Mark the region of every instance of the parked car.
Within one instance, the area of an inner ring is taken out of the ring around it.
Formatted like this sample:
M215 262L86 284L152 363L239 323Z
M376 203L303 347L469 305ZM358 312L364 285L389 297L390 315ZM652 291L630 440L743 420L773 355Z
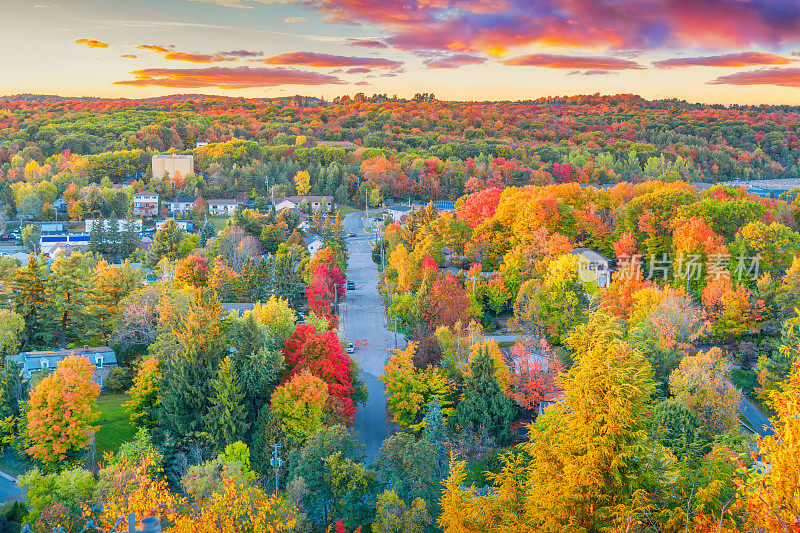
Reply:
M354 346L352 343L348 343L347 349L346 350L348 354L350 354L354 353Z
M349 238L357 236L354 234L356 233L348 233L347 236Z
M2 233L4 234L0 234L0 241L8 241L15 240L15 237L10 233Z
M353 281L348 281L347 284L347 290L355 290L355 285Z

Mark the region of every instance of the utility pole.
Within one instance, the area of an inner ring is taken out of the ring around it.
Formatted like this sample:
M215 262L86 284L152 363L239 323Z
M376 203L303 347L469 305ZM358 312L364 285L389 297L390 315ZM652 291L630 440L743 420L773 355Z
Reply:
M270 463L275 469L275 496L278 497L279 481L279 470L283 463L283 461L279 455L278 450L283 445L275 444L270 445L273 449L273 457L270 461Z
M395 348L397 349L398 347L397 340L397 336L398 318L395 317L390 319L393 325L394 337Z

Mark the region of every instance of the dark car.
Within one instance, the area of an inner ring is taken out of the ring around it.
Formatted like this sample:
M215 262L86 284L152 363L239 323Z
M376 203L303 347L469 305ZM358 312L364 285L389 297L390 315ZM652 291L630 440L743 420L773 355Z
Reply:
M350 281L348 281L347 284L347 290L355 290L355 286L354 282Z
M0 241L7 241L14 240L15 238L12 234L8 233L2 233L4 234L0 234Z

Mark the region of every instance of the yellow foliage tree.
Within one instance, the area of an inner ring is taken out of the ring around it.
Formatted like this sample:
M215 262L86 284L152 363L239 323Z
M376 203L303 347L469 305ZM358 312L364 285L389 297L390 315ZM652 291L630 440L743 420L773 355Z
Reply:
M310 188L310 174L306 171L298 171L294 178L297 194L301 196L305 196L309 192Z

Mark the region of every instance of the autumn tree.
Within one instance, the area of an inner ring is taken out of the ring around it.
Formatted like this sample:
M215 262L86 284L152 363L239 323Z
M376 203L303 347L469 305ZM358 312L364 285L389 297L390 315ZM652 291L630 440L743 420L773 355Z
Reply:
M458 460L452 465L450 477L445 481L439 525L447 531L481 530L558 531L569 529L584 531L608 531L620 529L638 519L636 480L646 465L641 455L648 402L653 390L646 360L622 341L618 325L606 314L597 314L588 324L577 327L567 342L576 350L574 366L562 377L564 400L551 408L532 427L533 434L530 443L522 445L525 454L501 456L501 473L492 477L493 492L483 497L463 486L465 464Z
M544 339L527 338L523 341L515 343L509 350L512 357L510 378L511 386L508 392L509 397L522 408L538 414L540 402L554 399L554 395L560 390L557 379L564 369L560 359L548 342Z
M174 282L178 288L184 288L190 285L200 287L206 285L210 274L210 270L205 259L192 254L190 254L184 258L179 260L175 268L174 277Z
M277 346L283 346L286 341L291 335L295 327L296 315L289 305L288 299L277 297L273 295L264 303L257 302L252 312L259 323L265 325Z
M284 430L302 442L322 427L325 404L328 398L328 387L324 381L307 370L304 370L293 377L286 383L278 387L272 395L271 405L272 411L281 417L281 422Z
M426 304L422 313L422 317L433 330L442 325L450 326L459 321L468 321L472 317L469 297L467 292L459 281L451 273L445 276L438 278L431 285Z
M296 190L298 195L303 196L307 195L310 189L310 177L309 172L305 171L298 171L295 176L294 179Z
M161 259L166 257L170 262L179 259L178 250L179 245L185 233L177 224L174 220L168 218L154 236L153 242L148 249L146 262L151 268L158 264Z
M777 416L773 419L774 434L763 437L757 442L759 459L770 468L758 467L750 470L742 482L740 489L740 497L750 518L750 525L756 530L768 532L792 531L800 521L800 509L797 504L800 493L800 463L796 460L799 452L797 437L800 432L800 420L797 415L800 410L800 359L795 358L791 372L783 390L774 394L769 401ZM800 336L795 336L794 345L784 345L781 350L800 353Z
M711 435L727 433L739 426L739 406L741 402L741 392L730 381L729 360L721 349L716 347L682 359L678 368L670 376L669 384L671 393L699 416L706 431Z
M130 398L124 405L130 415L131 421L136 427L153 428L158 426L157 411L160 405L158 394L159 383L162 377L159 367L159 362L157 358L151 356L141 361L133 386L129 391Z
M63 360L52 374L45 377L31 392L26 415L27 453L40 462L49 470L59 470L65 465L75 462L80 452L88 443L88 435L97 416L93 410L96 397L99 393L99 387L93 379L94 367L84 356L69 356Z

